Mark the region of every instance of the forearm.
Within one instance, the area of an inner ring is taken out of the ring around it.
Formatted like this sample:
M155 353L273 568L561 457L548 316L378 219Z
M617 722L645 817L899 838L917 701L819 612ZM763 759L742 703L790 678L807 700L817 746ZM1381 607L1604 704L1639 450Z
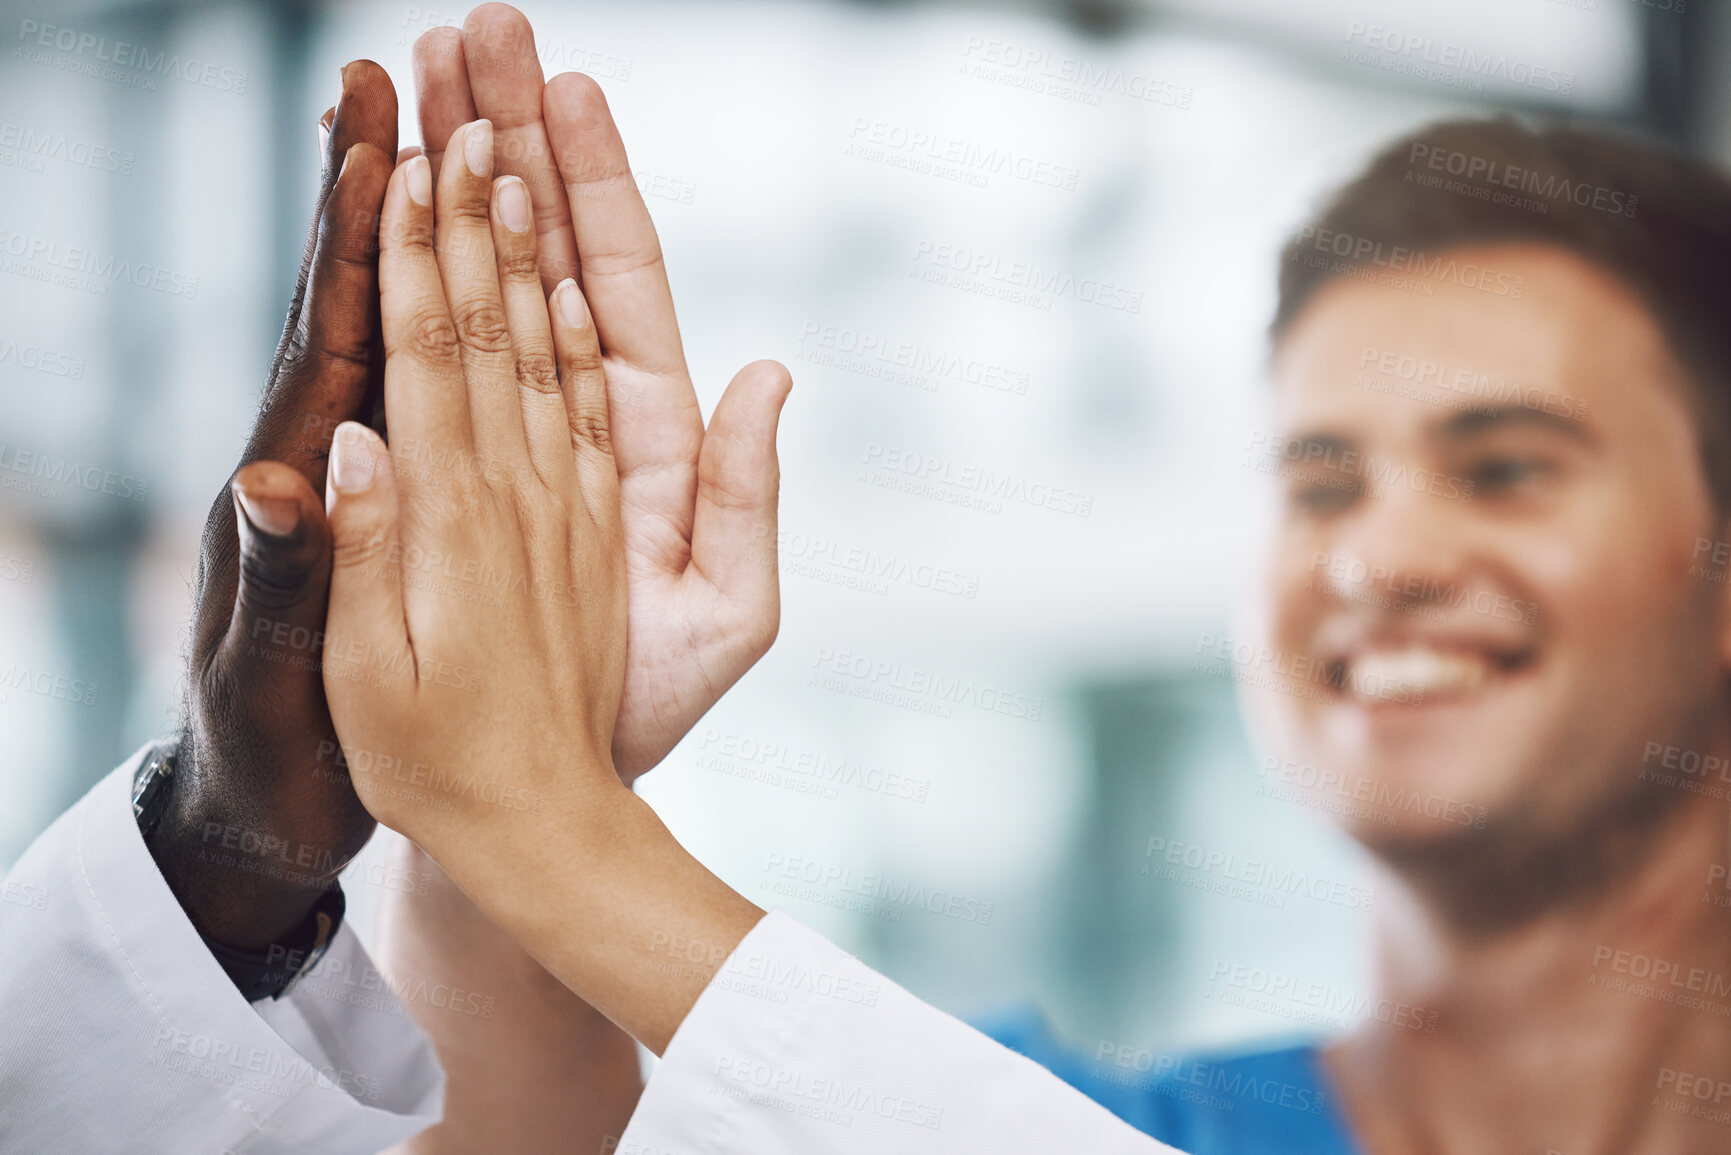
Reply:
M763 911L735 892L682 848L649 806L621 786L579 804L506 820L524 824L475 841L476 852L456 872L479 905L550 972L651 1050L660 1055L721 964L763 916Z
M447 1075L444 1121L398 1149L401 1155L429 1155L481 1151L535 1155L550 1150L601 1151L605 1140L622 1134L643 1088L636 1048L630 1037L563 985L482 914L426 854L408 840L391 835L389 852L402 877L414 885L387 894L381 915L377 957L394 990L432 1040Z

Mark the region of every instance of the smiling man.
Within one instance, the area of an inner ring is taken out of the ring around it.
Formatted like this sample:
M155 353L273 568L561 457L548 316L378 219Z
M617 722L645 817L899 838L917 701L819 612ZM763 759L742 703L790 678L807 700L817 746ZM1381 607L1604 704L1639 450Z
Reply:
M1731 1143L1731 924L1722 905L1729 824L1724 792L1705 768L1726 764L1731 617L1714 543L1727 541L1731 325L1731 184L1702 165L1600 135L1500 121L1435 125L1389 147L1291 241L1284 255L1272 353L1274 430L1263 442L1283 495L1260 605L1270 677L1242 690L1246 713L1271 750L1264 772L1326 807L1372 854L1380 871L1373 1010L1356 1031L1328 1045L1172 1061L1156 1080L1127 1088L1115 1055L1068 1057L1031 1023L998 1032L1145 1130L1196 1155L1251 1153L1713 1152Z

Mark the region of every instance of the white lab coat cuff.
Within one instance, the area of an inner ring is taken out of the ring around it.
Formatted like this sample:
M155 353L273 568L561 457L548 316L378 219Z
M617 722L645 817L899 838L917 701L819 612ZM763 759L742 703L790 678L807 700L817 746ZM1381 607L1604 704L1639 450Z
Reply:
M1157 1153L1173 1150L1135 1130L1042 1068L918 999L780 911L771 912L744 938L709 984L675 1035L616 1151L621 1155L691 1155L720 1152L784 1155L897 1152L901 1155L998 1155L1017 1152Z

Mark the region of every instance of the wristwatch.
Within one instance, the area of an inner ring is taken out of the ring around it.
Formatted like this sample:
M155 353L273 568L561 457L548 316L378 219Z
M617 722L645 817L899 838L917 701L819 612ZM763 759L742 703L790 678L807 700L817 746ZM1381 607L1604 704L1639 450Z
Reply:
M334 883L318 899L304 922L262 951L243 951L200 934L201 939L249 1003L283 996L321 960L341 926L347 904L340 886ZM156 743L145 756L134 776L132 803L134 814L146 846L168 808L179 747L178 741Z

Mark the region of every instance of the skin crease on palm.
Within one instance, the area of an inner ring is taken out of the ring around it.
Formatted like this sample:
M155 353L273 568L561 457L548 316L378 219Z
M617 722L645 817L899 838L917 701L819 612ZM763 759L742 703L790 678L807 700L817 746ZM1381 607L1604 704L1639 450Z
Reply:
M1722 912L1699 901L1708 864L1726 861L1726 804L1641 780L1643 754L1651 741L1703 752L1727 750L1728 585L1701 577L1696 543L1728 537L1703 473L1687 383L1651 313L1616 277L1559 248L1508 243L1455 249L1450 255L1524 279L1519 301L1437 280L1433 297L1343 277L1321 288L1282 339L1273 360L1275 437L1333 445L1336 468L1285 471L1257 620L1266 647L1324 673L1242 693L1246 715L1278 757L1331 774L1325 799L1359 798L1365 812L1339 819L1379 860L1378 990L1442 1012L1434 1035L1373 1023L1329 1049L1329 1065L1366 1150L1394 1152L1553 1149L1573 1152L1719 1150L1717 1127L1647 1108L1658 1067L1731 1071L1731 1049L1712 1015L1604 992L1589 984L1596 942L1721 968L1730 947ZM1574 415L1545 417L1526 410L1463 419L1464 395L1435 387L1415 398L1369 388L1382 351L1518 384ZM1403 809L1391 824L1376 801L1401 791L1466 804L1484 825ZM1405 703L1346 688L1378 670L1397 672L1423 698ZM1470 500L1452 496L1451 479L1472 483Z

